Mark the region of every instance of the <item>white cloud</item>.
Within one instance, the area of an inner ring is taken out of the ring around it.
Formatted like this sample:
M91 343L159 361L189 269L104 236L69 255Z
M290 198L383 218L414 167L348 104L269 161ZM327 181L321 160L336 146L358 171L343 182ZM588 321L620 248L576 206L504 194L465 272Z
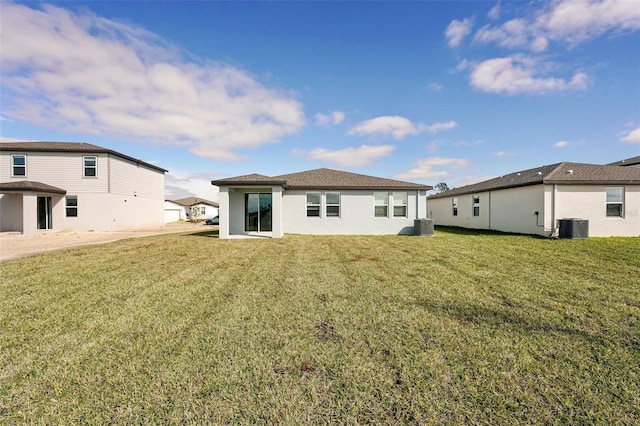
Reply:
M428 84L427 88L432 91L436 91L437 92L442 90L443 89L443 85L441 83L437 82L433 82L433 83Z
M501 8L501 4L499 0L490 10L486 16L490 19L495 20L500 18Z
M307 152L302 150L295 150L295 154L300 155L304 155L311 160L319 160L329 162L341 167L347 168L358 167L363 167L371 164L379 158L390 155L396 148L392 145L381 145L377 146L371 145L362 145L359 147L352 147L336 150L330 150L322 148L311 150Z
M444 130L448 130L457 126L456 121L438 122L428 125L420 123L414 123L408 119L400 116L382 116L373 119L367 120L357 124L348 130L348 135L363 136L371 135L390 136L397 140L426 131L431 133L435 133Z
M430 125L423 125L419 126L421 130L425 130L431 133L434 133L446 130L449 130L453 128L457 127L458 123L452 120L451 121L445 122L437 122Z
M560 78L546 77L539 75L549 68L549 64L540 62L532 58L516 55L509 57L489 59L474 65L470 74L470 82L472 86L482 91L492 93L502 93L510 95L523 94L541 95L558 92L581 90L586 89L588 79L585 73L577 72L569 80Z
M471 167L471 161L466 159L456 158L431 157L429 158L417 160L413 165L413 168L405 172L399 173L393 176L394 178L407 180L430 179L443 179L453 176L454 174L446 170L440 170L441 167L458 169Z
M461 21L454 20L449 24L445 32L447 43L450 47L457 47L468 34L470 34L471 30L473 26L473 20L469 18L466 18Z
M552 145L553 148L564 148L570 145L571 144L569 141L561 140Z
M371 135L376 135L391 136L395 139L401 139L407 136L419 133L419 129L416 125L406 118L398 116L382 116L359 123L349 129L347 134L356 136Z
M323 126L335 125L339 124L344 121L345 117L345 113L341 111L334 111L328 114L317 113L315 116L315 121L316 125Z
M640 30L640 8L637 1L615 0L562 0L544 3L542 9L529 16L513 19L495 27L485 26L478 30L474 36L474 41L487 43L494 42L503 47L517 48L526 47L538 53L547 49L549 40L567 43L571 46L596 37L608 32L620 33Z
M627 135L620 139L620 141L627 143L636 144L640 144L640 128L636 128L636 129L630 131Z
M491 155L498 157L504 157L517 155L513 152L507 151L498 151L496 152L495 152Z
M186 147L197 155L219 159L239 159L236 151L278 141L281 137L300 131L305 122L301 103L291 94L265 85L248 72L227 64L184 59L188 55L155 35L139 27L110 20L86 13L72 13L60 7L45 5L40 10L17 4L7 3L2 6L2 47L0 54L2 65L3 113L5 117L70 132L109 135L154 144Z
M0 136L0 143L7 142L5 143L12 142L30 142L35 140L29 139L29 140L14 138L12 138Z
M211 201L218 202L219 198L219 191L218 187L211 185L211 181L220 174L213 172L201 172L196 174L180 171L171 171L165 174L165 199L174 200L193 196L203 198Z

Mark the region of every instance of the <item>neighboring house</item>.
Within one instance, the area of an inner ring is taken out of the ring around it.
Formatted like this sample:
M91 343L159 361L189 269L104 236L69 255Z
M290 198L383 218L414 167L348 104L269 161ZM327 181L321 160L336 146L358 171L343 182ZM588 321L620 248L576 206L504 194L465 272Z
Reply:
M640 236L640 168L563 162L557 164L521 171L474 184L456 188L428 197L429 216L433 218L436 225L454 226L478 229L488 229L508 232L549 236L557 229L559 219L581 218L588 221L588 236Z
M16 231L28 234L42 230L105 231L163 226L164 176L166 170L111 150L87 143L45 142L2 142L0 146L0 231Z
M413 234L414 219L426 218L426 193L431 186L351 173L324 168L272 177L256 174L213 180L212 184L220 187L220 239L238 235L254 235L280 238L286 233L303 234Z
M607 164L610 165L623 166L636 167L640 167L640 156L636 156L638 157L634 157L622 160L613 163Z
M164 223L176 222L181 220L186 222L186 210L185 206L177 203L177 202L169 200L165 200L164 205Z
M181 214L181 219L189 221L193 219L193 213L196 212L195 219L202 220L218 216L219 203L196 197L188 197L183 199L173 200L167 200L165 203L165 220L167 220L167 214L169 214L171 219L175 217L175 213L167 213L167 207L170 211L175 210L176 206L181 206L183 210ZM167 203L173 203L168 205Z

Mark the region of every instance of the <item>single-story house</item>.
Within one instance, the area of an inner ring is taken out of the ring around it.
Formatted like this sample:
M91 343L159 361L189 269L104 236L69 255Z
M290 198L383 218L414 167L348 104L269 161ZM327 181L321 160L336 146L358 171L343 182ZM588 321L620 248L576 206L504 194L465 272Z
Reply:
M630 158L621 160L616 162L610 163L608 165L624 166L633 167L640 167L640 156Z
M477 229L487 229L508 232L549 236L557 232L560 219L581 219L587 221L588 236L640 236L640 168L611 165L600 165L563 162L556 164L520 171L481 182L445 191L428 197L429 216L434 220L435 225L454 226Z
M164 205L164 224L183 220L181 221L186 221L186 210L185 206L177 203L177 202L169 200L165 200Z
M184 220L189 221L193 219L196 212L195 219L202 220L218 216L219 203L218 203L197 197L189 197L176 200L165 200L165 223L180 220Z
M109 149L86 143L50 142L1 142L0 147L0 231L15 231L27 234L50 230L83 231L105 231L157 227L163 226L164 178L167 170Z
M253 235L280 238L286 233L303 234L413 234L414 220L426 218L426 193L432 186L323 168L272 177L258 174L246 175L211 181L220 188L220 239L238 235Z

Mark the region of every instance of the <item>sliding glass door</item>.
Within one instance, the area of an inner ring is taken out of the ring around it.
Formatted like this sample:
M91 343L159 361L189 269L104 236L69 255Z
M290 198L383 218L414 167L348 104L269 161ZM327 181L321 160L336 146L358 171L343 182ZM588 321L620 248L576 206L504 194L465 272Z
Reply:
M247 193L245 196L245 231L261 232L272 231L272 193Z
M52 229L52 197L37 197L37 229Z

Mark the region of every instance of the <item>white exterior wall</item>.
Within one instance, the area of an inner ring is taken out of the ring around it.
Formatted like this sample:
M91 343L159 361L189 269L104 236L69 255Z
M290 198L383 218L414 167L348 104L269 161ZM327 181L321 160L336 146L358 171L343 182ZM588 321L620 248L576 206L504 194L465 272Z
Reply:
M181 220L186 220L186 214L185 207L179 204L175 203L171 201L165 201L164 203L165 219L165 223Z
M12 231L23 232L23 198L22 194L0 194L0 231Z
M589 237L630 236L640 236L640 185L557 185L555 199L556 219L579 218L588 220ZM606 187L623 186L625 189L624 218L606 216Z
M213 218L219 215L219 209L213 206L206 204L197 204L190 207L185 207L186 215L186 220L191 220L191 210L194 206L198 208L198 212L200 212L202 207L205 207L205 212L200 214L196 217L200 220L208 219L209 218Z
M534 185L458 196L458 216L454 217L452 213L452 197L428 199L428 210L436 225L461 227L475 229L490 229L498 231L549 236L557 225L558 219L577 218L589 220L589 236L594 237L625 236L640 236L640 185L625 185L624 218L606 217L606 187L622 185ZM480 217L472 217L472 195L480 195ZM535 216L537 210L539 215Z
M504 232L527 234L550 235L552 231L551 228L552 219L547 220L544 208L545 193L543 185L534 185L489 192L491 210L490 213L490 229L498 230ZM537 218L535 214L536 210L539 213ZM548 224L545 231L545 223Z
M72 153L16 152L2 152L0 156L0 182L10 182L26 180L44 183L67 191L66 196L77 196L78 204L78 217L66 217L65 196L58 195L30 193L22 196L22 233L36 232L37 213L30 198L40 195L52 196L53 208L53 229L69 231L106 230L117 230L156 227L161 227L164 223L164 173L122 158L105 153L92 154ZM0 206L3 218L0 222L0 230L15 230L4 227L7 221L13 225L17 211L12 207L8 213L4 206L13 206L14 201L4 202L15 196L8 194L0 195ZM11 154L26 154L27 176L11 177ZM83 177L83 158L86 154L97 156L97 177Z
M413 234L414 219L421 218L419 210L420 204L416 200L416 191L396 191L408 193L407 217L393 217L393 200L390 196L388 212L390 217L380 218L374 216L374 192L386 192L384 191L350 190L334 191L299 190L286 190L283 199L283 233L324 235L337 234L346 235L350 234L373 235L398 234ZM306 192L321 192L321 217L306 217ZM326 192L341 192L340 217L326 217ZM425 197L423 194L420 199L425 206ZM390 195L394 191L388 191Z
M427 204L428 216L434 219L434 224L444 226L453 226L476 229L490 229L489 200L489 192L484 193L461 195L457 196L458 202L458 215L453 217L452 210L452 197L448 197L428 199ZM480 197L480 212L479 216L473 216L473 196L476 195Z

